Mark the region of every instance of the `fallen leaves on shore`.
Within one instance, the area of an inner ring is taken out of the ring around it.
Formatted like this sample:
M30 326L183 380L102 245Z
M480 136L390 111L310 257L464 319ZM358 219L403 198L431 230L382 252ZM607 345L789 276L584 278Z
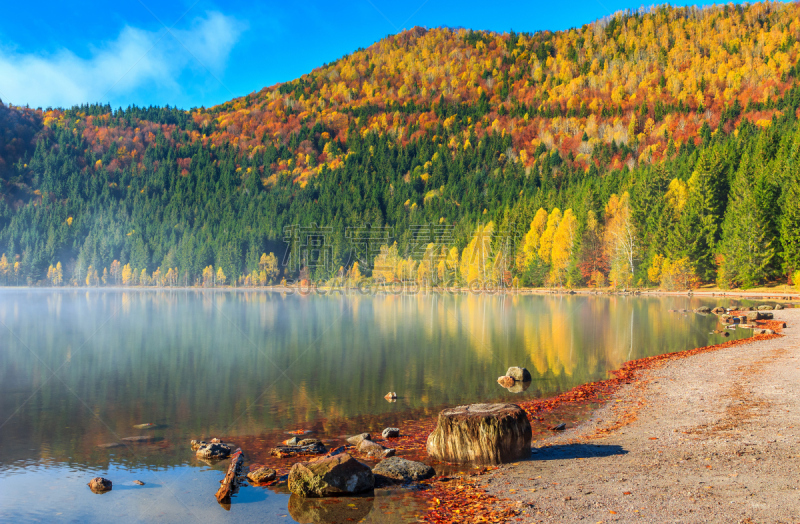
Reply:
M476 479L472 476L462 476L450 482L441 482L441 478L435 478L428 482L431 488L425 492L426 497L431 503L426 514L421 517L421 521L435 524L456 523L494 523L507 522L521 513L521 508L502 507L506 502L499 499L476 486ZM482 474L497 468L486 468L477 474Z

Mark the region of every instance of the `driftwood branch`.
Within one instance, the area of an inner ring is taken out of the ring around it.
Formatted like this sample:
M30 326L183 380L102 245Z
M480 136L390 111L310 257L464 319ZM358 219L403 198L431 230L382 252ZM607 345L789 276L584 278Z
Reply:
M244 460L243 454L241 449L238 447L231 457L231 462L219 489L216 494L216 499L221 503L229 503L231 495L235 486L236 478L240 470Z

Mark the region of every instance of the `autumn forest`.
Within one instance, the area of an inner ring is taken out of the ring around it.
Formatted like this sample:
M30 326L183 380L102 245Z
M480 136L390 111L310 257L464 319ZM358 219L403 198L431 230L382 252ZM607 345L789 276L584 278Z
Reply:
M0 284L17 285L260 286L300 280L316 282L410 282L468 286L648 287L685 290L707 283L730 289L800 280L800 4L758 3L701 8L656 7L618 14L569 31L500 34L462 29L418 27L386 38L298 78L210 108L132 107L115 109L105 105L36 109L0 103Z

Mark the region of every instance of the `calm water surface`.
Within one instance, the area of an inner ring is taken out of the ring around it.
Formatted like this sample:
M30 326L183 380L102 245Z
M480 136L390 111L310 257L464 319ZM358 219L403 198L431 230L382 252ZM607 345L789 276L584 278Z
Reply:
M213 498L225 464L208 465L193 457L188 440L216 436L261 437L266 447L276 444L289 430L306 429L319 438L334 440L351 433L380 430L387 425L436 414L442 407L480 401L509 401L553 395L581 383L601 379L628 360L720 342L715 317L668 311L729 303L681 297L656 298L563 296L453 295L355 297L287 295L266 292L53 290L0 290L0 520L129 521L205 521L328 522L350 518L367 522L408 522L420 508L403 491L378 491L375 497L347 499L335 515L318 501L298 501L279 490L243 486L229 510L219 506ZM531 388L515 395L497 386L496 378L512 365L526 366L534 376ZM104 495L92 495L85 483L98 474L113 479L114 490ZM129 436L153 436L152 442L116 447L102 447ZM393 404L382 398L390 390L401 397ZM154 430L136 430L134 424L156 423ZM135 478L147 482L144 487L134 486ZM747 335L740 330L729 338Z

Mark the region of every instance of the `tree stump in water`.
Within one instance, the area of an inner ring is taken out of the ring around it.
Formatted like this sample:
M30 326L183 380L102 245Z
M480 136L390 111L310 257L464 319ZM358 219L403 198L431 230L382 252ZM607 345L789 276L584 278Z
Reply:
M445 462L464 463L497 464L530 457L532 432L526 413L519 406L512 404L472 404L444 410L439 414L437 426L427 439L427 452L434 459Z

